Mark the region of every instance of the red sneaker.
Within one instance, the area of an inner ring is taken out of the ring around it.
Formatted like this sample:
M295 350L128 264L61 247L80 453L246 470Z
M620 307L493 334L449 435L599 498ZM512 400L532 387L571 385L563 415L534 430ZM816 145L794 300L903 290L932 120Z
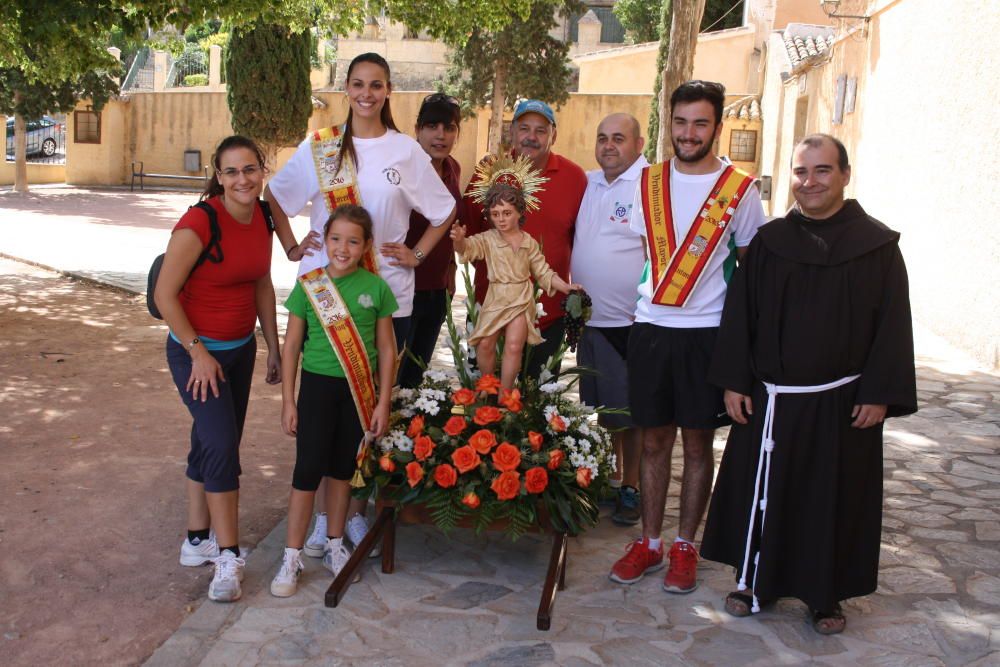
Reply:
M618 583L631 584L641 579L646 573L656 571L664 567L662 543L658 549L654 550L649 548L649 540L645 537L630 544L625 555L614 564L610 574L610 579Z
M668 555L670 564L663 583L663 589L668 592L685 594L693 591L697 588L696 571L698 556L694 546L686 542L675 542L670 549Z

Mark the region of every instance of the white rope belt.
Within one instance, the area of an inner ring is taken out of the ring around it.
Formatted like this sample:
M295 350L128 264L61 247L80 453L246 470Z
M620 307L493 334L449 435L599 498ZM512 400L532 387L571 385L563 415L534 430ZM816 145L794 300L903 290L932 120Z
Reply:
M764 382L768 394L754 492L754 496L750 511L749 527L747 533L744 562L737 588L740 592L746 590L746 574L749 563L752 538L754 531L758 502L761 512L760 529L762 535L766 516L771 460L771 455L774 448L773 429L777 394L800 394L819 393L843 386L859 378L861 375L852 375L822 385L804 386L785 386ZM761 610L756 593L756 585L760 552L759 547L754 556L755 571L753 581L752 613L757 613ZM762 472L764 480L763 495L760 494Z

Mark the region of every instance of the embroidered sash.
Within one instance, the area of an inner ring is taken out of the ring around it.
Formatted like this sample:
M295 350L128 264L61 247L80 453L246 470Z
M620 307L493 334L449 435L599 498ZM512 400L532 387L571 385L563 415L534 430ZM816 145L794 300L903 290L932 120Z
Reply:
M345 125L322 128L314 132L311 145L315 168L321 192L328 211L331 213L338 206L344 204L362 205L360 189L358 185L355 165L349 154L342 151L343 136ZM374 250L372 247L362 259L361 266L374 274L378 275L378 265Z
M677 244L670 198L670 161L649 166L642 170L640 186L646 227L646 242L654 288L651 301L657 305L683 307L699 283L711 258L719 246L740 199L754 181L750 175L728 165L711 190L681 244Z
M364 342L354 323L347 305L324 268L317 268L299 277L299 281L324 330L341 366L344 370L361 424L366 434L359 445L357 459L359 466L367 457L368 433L370 429L377 398L371 366Z

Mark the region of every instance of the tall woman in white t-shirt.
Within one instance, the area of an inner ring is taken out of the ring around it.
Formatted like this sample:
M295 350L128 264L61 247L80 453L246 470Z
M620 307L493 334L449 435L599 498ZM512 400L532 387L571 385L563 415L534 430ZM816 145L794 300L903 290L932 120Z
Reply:
M397 342L405 340L408 332L415 286L414 269L447 232L455 215L455 201L432 166L431 159L414 139L397 131L391 112L389 98L392 89L389 64L377 53L365 53L354 58L348 68L345 85L349 106L341 151L353 157L362 204L369 212L374 222L374 242L377 250L379 274L388 284L400 307L392 319ZM310 137L301 143L289 161L270 181L263 196L271 203L277 234L290 260L300 260L299 275L327 264L326 254L317 251L321 231L329 215L325 195L321 192ZM297 215L311 201L311 232L301 243L297 243L288 223L288 215ZM356 544L365 531L363 503L350 507L346 536ZM313 532L304 549L308 555L320 557L326 541L325 516L319 515ZM427 230L411 248L405 245L411 211L417 211L431 222Z

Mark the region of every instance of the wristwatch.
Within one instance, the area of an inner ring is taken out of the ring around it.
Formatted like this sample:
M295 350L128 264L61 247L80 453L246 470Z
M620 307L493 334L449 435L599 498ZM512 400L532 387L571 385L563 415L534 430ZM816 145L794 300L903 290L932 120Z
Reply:
M419 248L415 247L414 246L413 251L414 255L418 262L418 264L423 262L426 256Z
M200 339L196 335L186 347L186 350L189 352L197 345L201 342Z

